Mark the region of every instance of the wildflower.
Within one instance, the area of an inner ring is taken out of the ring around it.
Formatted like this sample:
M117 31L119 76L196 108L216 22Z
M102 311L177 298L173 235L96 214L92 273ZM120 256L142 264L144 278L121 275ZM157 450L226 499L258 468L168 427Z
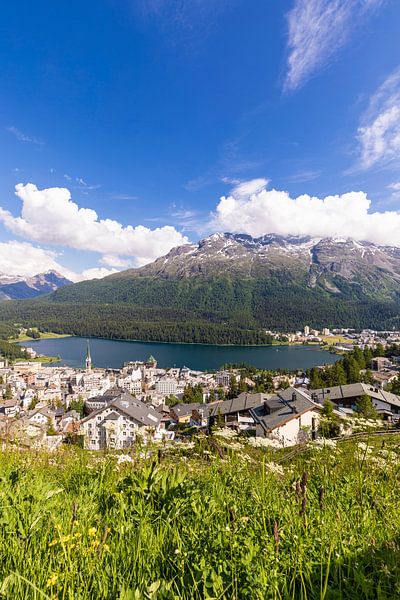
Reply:
M94 527L90 527L88 530L88 535L91 537L95 536L97 531L98 530Z
M273 473L280 475L283 475L284 473L283 467L280 465L273 462L270 462L265 464L266 469Z
M56 524L55 527L57 530L61 531L62 527L62 525L60 524Z
M61 542L64 543L68 543L72 538L72 536L70 535L65 535L61 537Z
M58 544L58 540L57 539L53 539L49 544L49 547L56 546L54 545Z
M76 532L73 537L77 539L81 538L81 534L80 532Z
M58 575L55 573L53 573L48 579L46 583L46 587L51 587L55 585L58 579Z
M91 546L96 549L100 545L100 541L96 539L91 542Z
M106 552L110 552L110 549L108 544L104 544L103 546L103 550Z
M175 555L181 554L179 553L181 552L179 548L176 548L174 552Z

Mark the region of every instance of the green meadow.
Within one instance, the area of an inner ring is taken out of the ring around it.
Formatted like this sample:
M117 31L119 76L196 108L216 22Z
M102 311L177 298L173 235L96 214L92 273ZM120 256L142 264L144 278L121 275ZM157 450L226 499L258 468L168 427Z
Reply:
M400 436L311 446L302 454L289 458L288 451L254 447L242 440L218 437L206 438L159 449L136 447L127 455L93 454L68 446L53 454L3 448L0 459L0 597L12 600L172 599L392 599L400 596Z

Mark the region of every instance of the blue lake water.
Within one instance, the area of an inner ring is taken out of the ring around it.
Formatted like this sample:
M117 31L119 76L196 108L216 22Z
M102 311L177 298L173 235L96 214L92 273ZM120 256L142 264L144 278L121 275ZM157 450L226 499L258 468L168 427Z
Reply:
M225 346L186 344L170 344L155 342L126 341L99 339L91 339L90 344L93 366L103 368L119 368L124 362L136 360L146 360L151 354L156 358L160 367L186 366L195 370L216 370L226 363L245 363L261 368L274 370L280 368L289 370L310 368L314 366L326 364L333 364L339 357L321 349L317 346L289 345L273 346ZM44 355L61 357L61 364L76 368L85 366L86 338L74 337L61 338L25 342L21 344L31 347L37 352Z

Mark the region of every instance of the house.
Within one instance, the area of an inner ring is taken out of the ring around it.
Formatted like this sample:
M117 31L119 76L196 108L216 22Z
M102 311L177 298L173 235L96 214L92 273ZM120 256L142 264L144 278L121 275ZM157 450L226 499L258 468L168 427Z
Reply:
M391 383L397 379L399 374L398 371L390 370L380 370L372 373L373 382L375 386L384 389Z
M389 417L390 420L400 420L400 398L396 395L379 388L379 387L363 383L355 383L341 386L335 386L328 388L323 388L310 391L311 398L315 402L323 404L324 400L329 399L340 408L348 408L355 410L358 399L362 396L366 395L370 397L373 405L383 418Z
M51 410L47 406L41 407L36 408L29 413L27 419L29 423L34 424L40 426L46 426L50 424L55 425L55 412Z
M258 393L254 394L243 392L236 398L228 400L216 402L210 405L209 421L209 425L212 426L222 421L225 426L234 428L238 430L244 430L255 426L254 420L251 414L251 409L262 404L267 397L270 397L266 394Z
M8 417L15 417L20 411L20 404L18 400L14 399L10 399L8 400L4 400L0 406L0 413L1 413Z
M131 447L140 431L149 437L159 438L163 435L160 428L161 415L156 411L128 393L122 393L118 397L92 413L81 421L80 433L84 436L84 447L91 450L110 449L121 449Z
M278 392L277 395L264 399L263 403L256 406L250 409L250 413L255 423L256 432L256 436L261 437L269 437L279 440L283 446L290 446L305 440L310 436L315 438L322 406L312 401L309 395L305 390L290 387L285 390Z
M118 388L113 388L108 390L104 395L98 396L86 399L84 404L84 408L85 414L89 414L94 411L96 411L103 408L109 404L117 398L123 394L122 390Z
M170 420L182 424L186 424L190 426L206 426L208 421L209 411L209 406L202 403L192 403L188 404L177 404L170 408Z

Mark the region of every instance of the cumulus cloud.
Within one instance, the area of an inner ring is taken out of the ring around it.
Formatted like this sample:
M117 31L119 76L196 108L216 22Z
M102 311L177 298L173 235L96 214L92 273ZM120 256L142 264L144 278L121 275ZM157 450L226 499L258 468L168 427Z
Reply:
M31 277L37 274L49 271L55 271L72 281L76 282L88 279L100 278L116 272L116 269L96 268L86 269L81 273L77 273L65 267L58 262L59 253L51 250L35 246L27 242L14 241L0 242L0 275L5 274L11 276Z
M228 196L221 197L209 227L215 230L246 233L256 237L269 233L275 233L285 235L309 235L315 237L347 237L359 240L366 240L383 245L400 245L400 213L395 211L381 212L371 212L371 202L364 192L352 192L320 198L304 194L292 199L286 191L268 190L264 188L246 196L237 193L235 187ZM248 182L250 190L252 182Z
M76 275L74 281L80 281L92 279L100 279L105 277L111 274L118 272L118 269L95 268L85 269L80 275Z
M293 90L301 86L316 71L325 65L349 39L351 31L359 22L361 18L384 3L386 0L295 0L292 10L287 14L288 32L288 50L287 73L285 85L286 90Z
M57 253L53 251L34 246L29 243L14 241L0 242L0 273L14 276L18 275L26 277L50 270L55 270L59 271L62 267L56 262Z
M110 266L120 266L122 259L131 258L135 265L142 265L166 253L175 246L187 243L187 238L171 226L150 229L141 225L133 226L124 226L117 221L110 219L100 219L94 210L80 207L72 200L70 191L66 188L51 188L39 190L33 183L16 185L16 195L22 202L21 216L16 217L6 210L0 207L0 220L12 233L34 242L64 246L80 250L88 250L102 254L106 263ZM115 257L115 263L111 264L111 257Z
M361 123L358 129L357 138L358 138L360 155L359 160L359 167L364 170L376 166L384 166L400 159L400 68L397 68L384 82L370 99L368 108L361 118Z

